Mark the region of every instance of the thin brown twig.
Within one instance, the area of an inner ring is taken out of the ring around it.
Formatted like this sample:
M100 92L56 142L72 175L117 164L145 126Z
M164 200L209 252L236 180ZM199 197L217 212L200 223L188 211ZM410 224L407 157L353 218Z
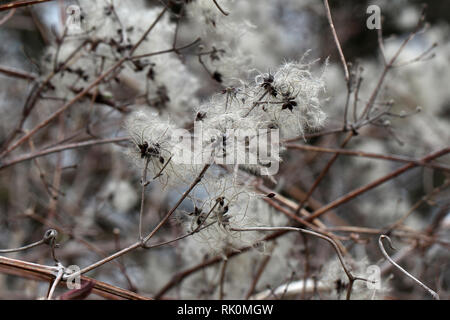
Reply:
M346 82L349 83L350 79L350 75L348 69L347 63L340 44L339 39L336 32L332 18L328 0L324 0L324 4L326 11L327 18L331 29L336 46L338 50L341 61L344 69Z
M27 1L19 1L11 3L5 4L1 4L0 7L0 12L3 11L15 9L20 7L38 4L46 2L52 1L54 0L31 0Z
M443 165L437 164L430 162L426 162L411 158L402 156L395 155L379 154L368 152L356 150L339 149L331 148L320 147L308 145L292 144L286 144L285 147L289 149L294 149L312 151L328 153L335 153L359 157L372 158L393 161L397 162L412 163L422 166L440 170L450 172L450 167Z
M22 79L29 80L35 80L37 76L31 73L26 72L21 70L14 69L9 67L0 66L0 73L4 74L8 76Z
M118 260L118 265L129 286L129 290L133 292L138 292L137 288L132 281L128 274L127 270L125 266L123 257L121 257L123 258ZM118 252L119 251L121 247L120 240L120 229L118 228L114 228L113 232L115 239L115 248Z
M424 11L420 18L414 31L410 33L408 37L404 40L397 50L394 55L385 66L379 79L366 105L361 114L360 119L361 121L369 117L370 111L373 106L380 91L383 83L388 73L393 66L399 56L408 43L412 40L419 31L422 26L423 22L425 18Z
M423 233L411 230L401 230L400 228L391 230L390 227L388 230L391 236L396 237L403 239L407 238L417 240L423 241L432 244L438 244L450 249L450 242ZM387 232L385 228L372 228L356 226L340 226L336 227L329 227L325 230L339 232L353 233L360 234L365 234L377 236L381 233Z
M168 9L168 8L166 5L163 9L152 23L147 29L141 37L132 48L131 48L129 52L129 56L132 56L133 54L141 44L146 38L163 16Z
M426 202L434 196L446 188L450 185L450 180L449 180L447 181L446 181L441 185L435 188L428 194L424 196L415 203L406 214L403 215L403 216L393 223L391 225L388 230L392 230L395 229L400 225L416 210L424 203Z
M5 162L0 162L0 170L16 164L22 162L30 160L54 153L61 152L67 150L87 147L96 145L121 142L128 141L130 137L118 137L116 138L111 138L92 140L80 142L76 142L68 144L64 144L59 146L44 148L40 150L18 156L10 160L6 160Z
M16 127L8 137L2 146L3 149L7 148L10 142L12 142L18 133L21 133L26 120L31 113L35 106L43 91L50 85L50 81L62 70L66 67L68 63L74 59L77 54L89 41L84 41L70 53L64 62L60 63L56 70L52 70L48 76L41 82L36 82L32 88L24 104L21 117Z
M437 43L433 43L428 49L424 50L424 52L419 55L415 58L411 59L411 60L399 63L400 64L393 65L393 68L396 68L406 66L416 62L428 60L431 58L424 59L426 55L432 51L432 50L438 46L438 44ZM433 56L432 54L431 57Z
M103 79L122 65L128 58L122 58L118 61L88 86L67 103L62 106L54 112L47 118L37 125L35 127L25 134L9 147L0 154L0 158L4 158L6 154L7 154L14 150L26 141L33 135L41 129L46 126L66 110L87 94L90 90L97 86Z
M152 230L148 236L143 239L144 246L146 242L153 237L156 232L165 224L170 217L195 187L202 179L204 175L211 165L210 164L206 164L198 175L194 180L189 187L183 194L172 208L164 217L156 227Z
M190 268L181 271L175 274L168 283L161 288L154 297L156 299L160 299L164 294L184 280L187 277L201 270L219 263L223 260L223 256L216 256L200 263ZM230 259L236 256L247 252L254 248L254 245L240 247L238 250L232 251L226 254L226 258ZM288 233L288 230L282 230L271 234L262 238L260 242L265 242L274 240Z
M129 58L132 60L137 60L139 59L148 57L162 54L166 53L175 52L185 49L189 48L197 44L201 41L201 38L196 38L195 40L190 43L186 44L186 45L174 48L152 52L146 54L136 55Z
M366 192L392 179L413 168L418 165L414 163L408 163L400 168L362 187L358 188L335 200L330 203L319 209L314 211L309 217L305 218L306 221L310 221L324 214L330 210L339 206L344 203L349 201L353 199L357 196ZM429 161L446 154L450 153L450 147L447 147L435 152L430 154L423 158L419 161Z
M34 213L28 213L27 216L42 224L51 228L62 234L66 234L70 237L84 246L91 251L96 253L100 258L107 256L105 252L87 241L80 236L76 234L71 231L67 231L58 225L46 219L39 216ZM115 261L114 263L119 269L122 273L129 284L130 287L134 287L125 271L124 265L119 261Z
M20 138L11 146L6 148L0 155L0 159L5 157L5 155L9 153L18 147L27 140L39 130L46 126L62 113L78 101L87 94L88 94L90 90L94 88L98 85L109 75L114 72L127 61L131 59L129 58L145 39L146 37L154 27L160 20L163 15L167 10L167 6L166 6L142 36L138 42L133 46L129 53L129 55L121 58L109 68L109 69L99 76L91 83L68 102L55 111L46 119L32 129L26 134ZM84 41L80 47L84 47L85 43ZM54 72L49 77L56 73Z
M201 171L188 188L179 199L175 205L171 209L163 218L157 226L143 239L132 244L125 248L82 269L75 274L83 274L95 269L103 265L104 264L114 260L119 257L141 247L145 248L147 243L154 235L167 221L184 200L195 187L202 179L204 175L210 166L210 164L206 164Z
M300 211L304 206L312 195L313 193L324 178L330 169L337 159L339 155L339 153L334 153L334 154L331 159L327 162L327 164L316 179L303 200L299 205L296 211L297 216L298 215ZM350 132L341 144L341 148L345 147L345 146L351 139L354 135L354 133Z
M289 287L293 281L295 276L295 271L292 271L291 275L288 280L284 287L284 289L280 297L279 296L279 300L283 300L286 295L288 291Z
M357 115L358 99L359 93L363 79L360 73L357 77L356 87L355 89L353 101L353 122L356 123L357 121ZM360 72L362 72L361 70Z
M245 300L247 300L251 297L255 290L259 280L260 279L270 260L272 256L273 251L275 247L275 244L270 247L268 254L263 258L263 259L253 279L249 289L245 297Z
M332 129L327 130L314 133L304 134L306 135L299 136L292 138L281 140L282 143L288 143L295 142L301 140L306 140L319 137L341 133L348 131L341 127L340 128Z

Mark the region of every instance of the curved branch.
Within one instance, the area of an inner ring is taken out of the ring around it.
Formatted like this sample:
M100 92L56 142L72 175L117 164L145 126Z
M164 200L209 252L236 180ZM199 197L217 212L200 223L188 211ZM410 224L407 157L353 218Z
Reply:
M419 285L431 294L434 299L438 300L440 299L438 294L434 291L429 288L419 280L413 276L404 269L399 265L389 256L384 248L382 241L382 239L387 239L390 247L395 250L395 248L393 248L391 240L388 236L384 235L380 235L378 243L379 243L379 247L383 256L393 265L403 273L407 276L413 280Z
M346 264L343 256L339 248L334 240L329 237L314 231L293 227L251 227L249 228L232 228L229 230L238 231L294 231L314 236L322 239L330 243L333 247L337 254L339 260L349 280L349 286L348 286L346 299L350 300L351 293L353 285L356 280L368 281L367 279L360 277L354 276L349 268Z
M229 13L222 9L219 4L218 4L216 0L213 0L214 3L218 9L223 15L228 16L229 14Z

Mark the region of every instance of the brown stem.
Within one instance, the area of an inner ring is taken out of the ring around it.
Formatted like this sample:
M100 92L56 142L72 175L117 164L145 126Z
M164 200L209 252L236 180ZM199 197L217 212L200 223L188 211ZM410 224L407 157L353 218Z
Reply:
M186 190L174 206L165 216L160 222L150 233L150 234L143 239L134 243L123 249L105 258L82 269L77 274L83 274L90 271L95 269L104 264L114 260L119 257L141 247L146 247L146 244L153 236L167 221L170 217L184 200L194 188L201 180L206 172L210 166L210 164L206 164L195 180L191 183L190 187Z
M54 273L55 267L49 267L44 265L36 264L14 259L12 259L0 256L0 272L41 281L51 281L55 278ZM150 298L142 296L132 292L88 277L82 276L81 281L90 281L94 282L93 293L94 293L108 299L116 299L145 300L149 300ZM66 284L64 278L58 285L62 285Z
M229 14L229 13L222 9L220 5L218 4L216 0L213 0L214 3L218 9L223 15L228 16Z
M328 0L324 0L324 3L326 11L327 18L331 29L336 46L338 50L341 61L344 69L346 82L348 83L350 79L350 75L348 69L347 63L340 44L335 28L333 22L330 9L328 2Z
M140 55L133 56L129 59L133 60L137 60L139 59L157 55L167 53L173 52L177 52L179 51L193 46L200 42L201 40L199 37L192 42L186 45L180 47L172 48L164 50L158 51Z
M364 186L356 189L352 191L319 209L313 212L310 216L305 219L306 221L310 221L322 215L330 210L339 206L342 204L351 200L357 196L366 192L386 182L417 166L418 165L414 163L410 163L396 170L385 176L380 178L375 181ZM429 161L446 154L450 152L450 147L447 147L431 154L421 159L420 161Z
M156 25L163 16L168 9L168 8L166 5L164 8L153 22L144 33L138 41L131 49L129 53L130 56L134 53L141 44Z
M162 288L157 293L154 298L159 300L165 293L185 279L187 277L194 273L221 262L224 258L222 256L218 256L209 259L194 266L185 270L181 271L174 275L170 281ZM230 259L240 254L242 254L254 248L255 247L251 245L249 246L242 247L235 251L226 254L226 258ZM271 241L287 233L288 233L287 229L270 234L262 239L261 238L261 242L267 241Z
M244 300L248 300L250 297L254 292L257 284L262 274L270 260L272 256L272 253L275 247L275 245L273 245L270 249L269 253L265 256L258 269L247 293Z
M38 4L46 2L52 1L54 0L31 0L29 1L17 1L13 3L5 4L0 5L0 12L3 11L9 10L25 6Z
M210 166L210 164L206 164L203 168L202 170L196 178L191 184L190 186L183 194L174 206L165 216L160 222L152 231L148 236L143 239L144 246L146 242L153 237L156 232L165 224L170 217L184 200L195 187L201 180L206 172Z
M95 145L127 141L130 139L127 137L121 137L117 138L113 138L94 140L61 145L59 146L47 148L33 152L21 155L15 158L8 160L4 162L0 162L0 170L18 163L33 159L44 156L50 154L67 150L72 149L81 148Z
M312 151L327 153L334 153L353 156L371 158L394 161L399 162L414 163L420 166L428 167L445 171L450 172L450 167L443 165L436 164L422 161L406 157L395 155L391 155L379 154L361 151L356 150L338 149L313 146L308 145L290 144L286 144L285 147L289 149L294 149Z
M0 67L0 73L5 74L5 75L17 78L19 78L27 80L32 80L36 79L36 75L19 70L14 69L12 68L1 66Z
M296 211L297 216L298 215L300 211L307 202L311 196L325 176L331 167L335 162L337 159L339 155L339 153L335 153L331 159L330 159L325 167L321 172L318 177L314 182L312 186L303 200L299 205ZM347 136L341 145L341 148L345 147L345 146L350 140L354 135L351 131Z
M62 113L74 104L84 96L92 89L98 85L104 78L114 71L125 62L128 58L122 58L118 61L105 72L95 80L88 86L67 103L61 107L53 113L46 119L32 129L18 140L15 143L0 154L0 158L2 158L7 154L14 150L26 141L33 135L41 129L46 126L56 118Z

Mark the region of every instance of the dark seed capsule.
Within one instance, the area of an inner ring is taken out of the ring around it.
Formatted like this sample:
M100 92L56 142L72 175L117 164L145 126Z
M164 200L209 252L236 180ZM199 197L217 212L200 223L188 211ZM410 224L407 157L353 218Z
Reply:
M143 143L138 145L139 149L140 149L141 157L142 158L146 157L147 156L148 144L149 143L145 142Z
M222 77L221 73L220 73L216 71L212 74L212 78L217 81L217 82L222 83Z
M282 110L289 109L291 111L293 111L293 106L295 106L298 104L294 101L289 101L285 103L282 106Z
M195 122L196 121L200 121L202 120L206 117L206 113L204 112L198 112L196 116Z
M270 94L274 97L276 97L278 93L276 89L272 87L270 91Z

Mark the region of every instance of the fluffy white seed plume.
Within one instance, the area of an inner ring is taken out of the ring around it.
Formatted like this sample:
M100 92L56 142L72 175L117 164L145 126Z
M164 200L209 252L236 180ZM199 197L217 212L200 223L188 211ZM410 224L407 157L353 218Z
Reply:
M75 32L69 28L65 37L60 46L54 45L49 47L43 59L43 68L46 73L51 73L54 68L72 56L67 66L55 79L52 84L55 88L51 94L63 98L74 96L112 66L121 58L128 55L132 47L138 42L149 27L160 15L162 8L158 7L148 8L143 0L101 1L80 0L79 5L83 18L80 31ZM109 81L98 86L97 103L114 102L118 104L129 101L131 97L142 97L134 100L134 104L149 107L162 112L170 112L173 117L182 122L186 113L190 113L197 102L196 92L199 87L198 79L175 54L168 53L133 60L122 65L119 73L114 77L114 81ZM164 14L146 38L133 53L133 57L170 49L173 45L172 40L176 25L170 19L169 14Z
M140 110L128 117L125 123L125 127L129 134L134 145L131 154L138 166L143 167L148 160L148 169L153 176L158 175L165 165L171 158L173 154L173 143L171 133L174 128L170 121L162 119L157 113L153 113L148 111ZM172 168L170 162L164 170L164 174L167 176Z
M242 82L237 86L224 89L221 94L216 95L207 103L201 106L197 111L196 120L202 120L205 126L220 129L232 127L241 129L260 128L279 129L282 137L287 138L302 135L306 131L312 131L321 128L325 121L326 115L321 106L320 99L325 90L323 75L315 76L311 70L311 64L305 64L301 62L289 62L281 66L276 72L259 74L255 77L255 81L249 84Z
M252 104L249 112L279 128L282 136L286 138L301 135L306 131L316 130L322 126L326 118L326 114L323 111L320 104L320 96L325 90L325 85L322 76L315 76L311 70L311 64L304 64L301 62L288 62L281 66L276 72L272 73L259 74L255 78L255 83L256 87L251 88Z

